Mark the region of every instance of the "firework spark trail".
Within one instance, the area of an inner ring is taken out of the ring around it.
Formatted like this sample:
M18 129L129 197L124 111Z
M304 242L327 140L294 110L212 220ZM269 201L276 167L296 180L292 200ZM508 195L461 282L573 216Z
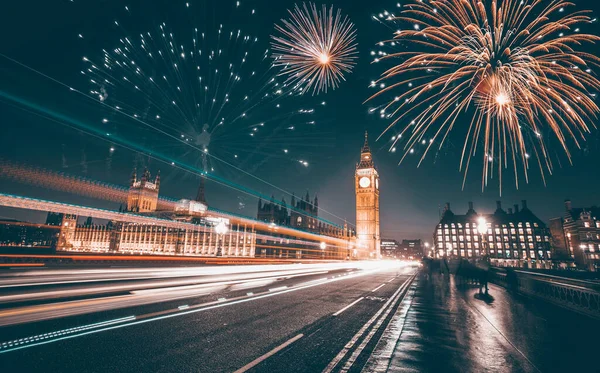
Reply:
M433 138L420 160L419 165L436 143L441 147L452 131L465 128L466 132L459 169L464 172L463 189L472 157L480 150L483 161L482 190L496 170L502 191L502 170L512 167L518 189L520 167L528 182L529 158L535 157L545 184L545 171L551 174L553 168L548 149L548 142L557 140L570 162L569 142L579 147L600 109L594 101L600 82L591 71L600 65L600 58L581 50L582 45L596 43L600 37L580 32L579 26L593 22L586 11L567 11L573 4L560 0L545 2L538 0L518 1L514 0L492 1L485 5L478 0L419 2L406 4L399 16L389 15L388 20L412 25L412 29L396 31L394 38L384 44L403 44L409 47L407 51L391 53L376 58L375 62L392 58L404 60L384 72L379 80L371 85L382 87L371 99L399 90L405 90L381 108L382 117L394 119L384 133L411 116L412 122L401 130L401 135L407 135L403 161L413 146L429 135ZM461 121L471 124L461 127Z
M82 57L86 66L81 72L92 86L88 93L112 109L111 115L124 119L117 114L135 119L136 124L142 124L161 135L167 134L177 142L161 143L161 147L171 146L175 152L183 144L191 148L184 155L195 155L201 159L205 172L214 171L215 164L222 163L228 166L243 159L236 159L243 154L252 156L251 145L262 144L265 139L260 133L266 133L292 120L291 130L315 126L315 121L310 118L315 109L298 109L293 100L294 92L288 84L279 82L268 59L268 51L261 49L257 39L238 29L228 30L220 23L216 29L206 26L206 22L181 23L172 28L164 22L148 31L137 34L128 32L121 22L114 21L122 35L116 48L102 50L101 58ZM221 146L245 137L239 152L232 154L219 154ZM186 13L193 19L193 4L186 3ZM136 13L127 8L128 17ZM196 24L205 25L204 29L197 29ZM105 118L103 124L110 120Z
M282 25L275 25L275 29L280 35L272 36L273 66L282 67L280 74L287 77L286 83L292 85L303 93L312 90L313 94L327 91L329 87L333 89L337 88L342 80L345 80L344 74L350 73L357 57L356 31L354 25L347 16L343 17L339 8L335 14L333 5L328 9L325 4L319 12L315 4L309 3L300 7L296 5L293 10L288 10L291 18L287 20L282 20Z

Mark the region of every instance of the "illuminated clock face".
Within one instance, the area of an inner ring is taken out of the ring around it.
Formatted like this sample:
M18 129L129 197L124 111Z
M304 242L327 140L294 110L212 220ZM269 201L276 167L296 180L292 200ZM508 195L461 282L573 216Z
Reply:
M360 187L365 188L369 187L371 182L370 183L370 179L367 177L362 177L359 181L359 183Z
M379 189L379 181L378 177L375 181L376 190L377 189Z

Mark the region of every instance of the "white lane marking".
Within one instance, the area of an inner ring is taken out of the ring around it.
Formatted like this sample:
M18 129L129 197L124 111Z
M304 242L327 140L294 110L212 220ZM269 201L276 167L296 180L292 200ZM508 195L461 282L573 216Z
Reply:
M294 337L275 348L237 370L233 373L242 373L247 371L254 367L263 361L267 359L288 346L298 340L304 336L303 334L299 334Z
M76 333L87 330L96 328L103 327L110 325L122 323L135 320L135 315L126 317L80 326L37 335L12 341L3 342L0 346L0 353L4 351L1 350L14 346L32 343L41 339L43 340L46 339Z
M352 367L354 363L358 358L367 345L371 340L375 334L381 327L384 322L394 307L395 304L402 299L403 291L405 295L407 293L404 290L408 291L408 288L414 276L412 276L400 286L401 291L396 295L396 300L392 302L383 315L377 322L369 332L358 347L352 354L340 372L348 372Z
M217 301L222 302L227 300L227 299L223 297L221 297L217 299L219 300Z
M337 316L353 306L365 298L363 297L361 297L356 300L338 311L333 314L333 316Z
M278 287L269 289L269 292L272 292L284 290L288 288L287 286L280 286L282 287Z
M385 283L383 284L382 284L371 291L371 292L375 292L387 284Z
M78 337L86 335L99 333L105 331L142 324L205 311L247 302L255 301L261 299L301 290L340 281L345 279L336 279L325 282L321 282L317 283L309 282L278 292L270 293L266 292L252 297L242 297L234 298L228 302L212 302L192 306L188 309L175 313L160 315L148 317L153 314L137 316L138 317L130 316L134 319L131 322L113 326L108 326L93 330L87 331L73 335L69 335L29 344L22 346L9 346L14 348L4 350L0 349L0 354L8 352L36 346ZM349 278L354 278L363 276L378 272L378 269L361 272L355 271Z
M246 292L247 296L251 296L255 293L251 292L247 292L249 293L247 293Z
M380 309L373 315L371 319L364 324L361 328L351 339L338 354L328 365L323 371L323 373L327 373L332 372L341 361L348 353L351 349L358 341L360 338L368 329L378 318L384 311L396 298L401 292L410 279L410 276L398 289Z
M181 305L183 306L179 306L178 309L180 310L184 310L189 308L189 305Z

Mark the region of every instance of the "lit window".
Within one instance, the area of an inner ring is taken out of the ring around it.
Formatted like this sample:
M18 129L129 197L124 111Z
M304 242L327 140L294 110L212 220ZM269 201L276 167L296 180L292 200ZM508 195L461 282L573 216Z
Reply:
M588 221L584 222L584 227L589 228L590 226L590 222L586 222Z

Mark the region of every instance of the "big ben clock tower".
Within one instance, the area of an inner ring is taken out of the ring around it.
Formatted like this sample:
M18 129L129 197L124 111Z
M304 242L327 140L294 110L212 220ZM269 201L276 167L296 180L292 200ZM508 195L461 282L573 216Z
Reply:
M356 204L356 221L357 253L358 257L364 259L376 259L380 258L380 230L379 207L379 177L374 165L371 152L368 143L367 133L365 131L365 142L362 148L360 161L357 165L355 174Z

